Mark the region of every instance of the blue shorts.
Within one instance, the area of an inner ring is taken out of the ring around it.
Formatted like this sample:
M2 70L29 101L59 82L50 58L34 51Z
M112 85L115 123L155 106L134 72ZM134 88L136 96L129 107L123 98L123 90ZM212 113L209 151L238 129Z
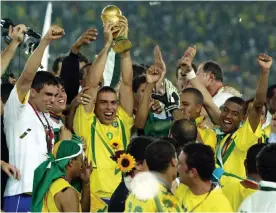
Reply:
M2 209L6 212L30 212L31 208L32 195L23 194L19 194L19 195L12 196L8 196L3 198L4 202L4 209Z

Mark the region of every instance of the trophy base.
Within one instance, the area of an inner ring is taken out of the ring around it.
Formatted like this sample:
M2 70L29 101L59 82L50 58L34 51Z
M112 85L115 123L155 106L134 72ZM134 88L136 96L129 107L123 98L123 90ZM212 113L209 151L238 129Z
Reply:
M126 52L131 49L132 45L132 44L127 38L123 37L118 37L120 38L115 39L115 43L112 48L114 51L114 52L119 54L122 53Z

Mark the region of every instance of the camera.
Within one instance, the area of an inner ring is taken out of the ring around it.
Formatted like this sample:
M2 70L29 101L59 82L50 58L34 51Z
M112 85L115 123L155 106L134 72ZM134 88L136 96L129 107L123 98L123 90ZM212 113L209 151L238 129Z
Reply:
M29 27L27 27L27 30L25 34L24 41L20 44L20 48L24 50L25 50L25 54L31 54L36 48L39 44L40 43L41 35ZM9 26L15 26L12 21L11 19L5 18L3 19L1 19L1 27L5 29L9 29ZM4 37L4 41L8 44L10 44L12 40L11 39L8 34L8 31L6 31L2 33L2 37Z

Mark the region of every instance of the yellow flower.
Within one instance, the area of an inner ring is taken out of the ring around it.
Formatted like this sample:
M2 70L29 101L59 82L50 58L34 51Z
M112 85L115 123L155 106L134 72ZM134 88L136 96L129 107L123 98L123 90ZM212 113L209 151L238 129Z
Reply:
M162 205L163 203L164 207L169 209L172 208L176 208L177 204L177 202L176 198L173 198L175 197L169 195L165 195L162 200Z
M120 142L117 141L119 140L111 140L110 142L110 146L113 148L111 149L118 150L121 148Z
M117 164L118 162L118 168L123 172L129 172L134 168L136 163L134 157L129 154L123 153L125 154L121 154L119 158Z

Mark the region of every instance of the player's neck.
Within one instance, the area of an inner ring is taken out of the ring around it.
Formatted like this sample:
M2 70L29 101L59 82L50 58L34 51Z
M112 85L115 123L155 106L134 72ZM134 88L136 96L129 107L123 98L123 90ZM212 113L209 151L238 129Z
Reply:
M66 180L70 183L72 182L73 178L70 172L66 169L66 177L65 175Z
M211 189L212 187L212 183L209 181L204 181L198 180L200 181L195 181L190 184L189 187L193 194L196 195L202 195L208 193Z
M209 87L207 89L213 98L223 86L222 82L216 81L213 82L215 83L211 83L213 84Z
M156 177L165 184L171 189L172 181L173 181L172 179L168 174L164 173L165 174L161 173L155 173Z

